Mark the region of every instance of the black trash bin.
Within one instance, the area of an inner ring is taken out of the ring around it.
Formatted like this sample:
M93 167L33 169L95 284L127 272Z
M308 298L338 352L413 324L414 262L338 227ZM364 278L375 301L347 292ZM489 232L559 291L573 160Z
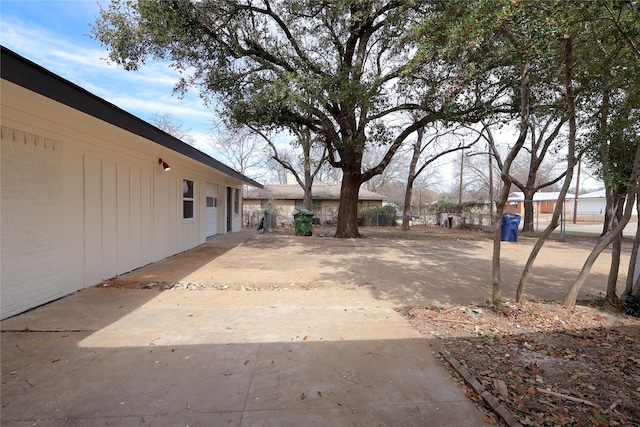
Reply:
M636 317L640 317L640 296L628 295L624 302L624 306L626 314Z
M521 219L520 215L514 214L504 214L503 217L501 227L501 241L512 242L518 242L518 229Z
M303 208L296 208L293 212L294 219L295 225L295 235L300 236L311 236L312 234L311 227L313 219L314 213L310 211Z

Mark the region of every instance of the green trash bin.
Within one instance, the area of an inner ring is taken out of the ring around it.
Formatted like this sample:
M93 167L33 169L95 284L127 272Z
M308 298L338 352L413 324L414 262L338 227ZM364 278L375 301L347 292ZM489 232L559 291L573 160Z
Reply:
M300 236L311 236L312 234L311 228L313 219L314 213L306 209L302 208L296 208L293 212L294 219L295 225L295 235Z

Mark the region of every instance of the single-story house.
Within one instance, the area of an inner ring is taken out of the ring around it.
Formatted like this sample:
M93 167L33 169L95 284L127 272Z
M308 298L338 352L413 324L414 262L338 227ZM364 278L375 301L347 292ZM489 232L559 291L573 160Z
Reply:
M577 211L577 215L585 216L595 218L599 218L604 216L606 209L606 190L604 189L578 195ZM570 205L570 213L573 214L574 210L573 200ZM634 204L633 211L633 215L635 215L637 211L636 204Z
M578 195L577 214L580 215L604 215L606 208L606 197L605 190L603 189L597 191ZM573 214L574 210L574 203L570 203L570 213Z
M298 183L283 185L266 185L262 188L250 188L244 195L244 207L245 225L255 226L260 220L266 210L272 215L272 225L290 225L293 221L293 212L297 207L302 207L304 196L304 190ZM337 217L340 199L341 184L328 184L315 180L312 186L313 210L315 214L315 220L317 224L334 224ZM361 188L359 192L359 203L361 207L381 208L388 197Z
M6 318L121 274L203 244L208 236L242 230L242 185L262 186L258 183L146 122L9 50L1 47L1 190L0 241L1 285L1 318Z
M550 214L554 211L560 192L535 192L533 199L533 203L534 213ZM509 194L505 208L505 213L524 214L524 204L525 198L523 192L513 192ZM564 201L565 213L569 212L570 202L574 197L574 194L567 193Z

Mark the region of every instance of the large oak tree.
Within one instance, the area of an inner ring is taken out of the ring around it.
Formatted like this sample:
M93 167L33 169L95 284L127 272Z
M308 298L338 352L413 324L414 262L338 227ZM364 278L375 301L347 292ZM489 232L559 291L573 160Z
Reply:
M185 75L177 86L178 91L194 87L232 122L270 131L304 125L321 138L327 149L328 160L333 167L341 169L343 179L336 237L357 237L358 190L362 184L383 171L407 137L428 123L448 117L461 117L478 110L479 101L487 92L461 84L458 71L430 59L417 69L408 66L420 51L407 29L430 15L436 2L388 0L339 0L330 2L303 0L172 0L114 0L101 10L93 28L93 35L108 47L110 59L130 70L136 70L149 59L166 60ZM373 145L385 146L387 151L379 163L371 167L363 167L363 153ZM490 90L495 96L495 86L485 85Z

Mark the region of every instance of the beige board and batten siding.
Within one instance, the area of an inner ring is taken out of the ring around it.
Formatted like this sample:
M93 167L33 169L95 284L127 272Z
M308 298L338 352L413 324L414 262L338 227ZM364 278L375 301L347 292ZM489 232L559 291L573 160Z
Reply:
M207 182L218 185L217 232L226 233L226 187L241 188L242 182L175 151L3 79L1 85L2 98L1 182L2 196L0 226L1 237L0 260L1 302L0 317L5 318L104 280L197 246L206 240L205 198ZM192 219L182 219L182 190L183 178L194 182L194 213ZM240 231L242 218L233 216L232 231ZM168 162L172 170L164 171L158 163L159 157Z

